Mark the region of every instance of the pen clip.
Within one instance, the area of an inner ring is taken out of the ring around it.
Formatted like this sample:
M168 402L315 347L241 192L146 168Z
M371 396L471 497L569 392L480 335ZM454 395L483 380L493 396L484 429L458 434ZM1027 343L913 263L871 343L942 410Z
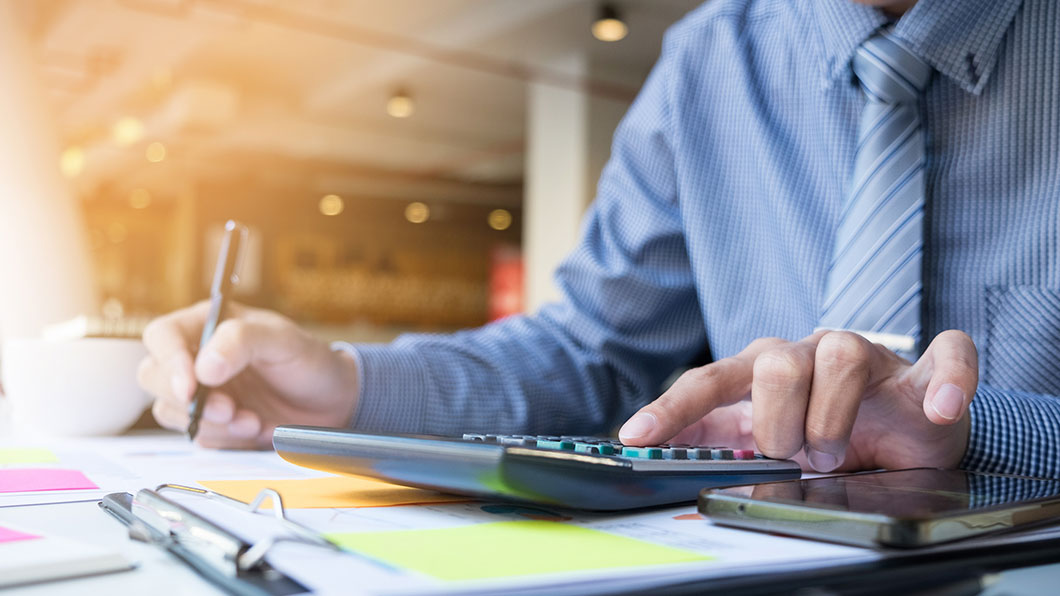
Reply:
M231 274L230 281L231 285L238 285L241 273L247 257L249 236L249 227L234 220L229 220L225 227L231 226L233 230L238 230L240 235L240 239L236 261Z

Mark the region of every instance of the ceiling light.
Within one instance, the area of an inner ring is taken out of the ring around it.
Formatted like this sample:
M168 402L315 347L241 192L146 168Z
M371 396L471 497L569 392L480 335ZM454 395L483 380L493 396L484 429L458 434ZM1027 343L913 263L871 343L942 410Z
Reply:
M344 200L339 196L332 193L321 198L318 204L318 208L321 214L328 216L336 216L343 212L344 208Z
M143 188L135 188L130 193L128 201L130 206L135 209L145 209L151 204L152 198L150 192Z
M628 32L628 27L612 4L602 4L597 20L592 25L592 35L599 40L607 42L615 42L621 40L627 36Z
M117 121L112 128L112 139L120 146L129 146L139 141L143 135L143 125L138 119L131 117L124 117Z
M489 213L487 220L489 226L494 230L501 231L508 229L512 222L512 217L510 212L504 209L495 209Z
M397 90L388 100L386 106L386 110L389 115L395 118L406 118L412 115L415 107L412 99L406 91L402 90Z
M74 178L81 174L84 168L85 162L85 157L84 152L79 146L71 146L64 150L60 157L60 171L65 178Z
M145 154L147 161L154 163L162 162L166 156L166 148L161 142L154 142L147 146Z
M426 222L430 216L430 210L428 206L421 202L413 202L408 205L405 210L405 216L408 221L412 223L418 224Z

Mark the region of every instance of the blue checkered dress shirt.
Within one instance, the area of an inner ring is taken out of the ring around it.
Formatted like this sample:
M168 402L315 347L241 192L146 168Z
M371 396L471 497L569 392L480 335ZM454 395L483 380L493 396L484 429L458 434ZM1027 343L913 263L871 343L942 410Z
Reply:
M879 11L847 0L712 0L670 29L656 67L616 133L612 152L577 246L555 274L565 298L530 316L515 316L482 328L449 335L406 335L391 344L349 347L362 366L362 401L353 426L362 429L447 434L465 432L589 433L609 430L658 394L660 384L676 367L707 347L716 358L732 355L760 336L802 339L817 325L840 210L850 178L863 95L852 79L850 64L855 48L887 22ZM1053 0L920 0L895 26L894 33L937 71L922 102L927 141L923 322L925 339L951 327L969 332L980 350L981 384L971 407L972 435L963 465L971 469L1060 477L1060 3Z

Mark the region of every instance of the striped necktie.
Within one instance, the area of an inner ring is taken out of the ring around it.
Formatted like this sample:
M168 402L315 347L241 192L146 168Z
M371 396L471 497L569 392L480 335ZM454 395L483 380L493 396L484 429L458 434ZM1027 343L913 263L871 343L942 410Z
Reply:
M886 32L872 37L857 48L852 66L867 100L861 116L852 183L838 226L820 323L821 328L852 330L909 356L915 349L920 337L921 266L923 246L923 220L925 193L925 142L917 103L931 76L933 69Z

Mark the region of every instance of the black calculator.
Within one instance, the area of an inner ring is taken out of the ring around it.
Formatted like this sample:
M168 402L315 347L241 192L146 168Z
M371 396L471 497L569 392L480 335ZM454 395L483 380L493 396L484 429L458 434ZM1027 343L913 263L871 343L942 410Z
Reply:
M623 446L617 439L597 437L525 435L469 434L458 437L368 434L340 429L302 426L278 426L272 441L278 454L294 464L326 472L373 477L399 484L476 497L509 500L589 510L621 510L695 501L702 488L735 485L800 478L801 468L795 461L770 459L752 451L713 446L701 446L670 444L646 447Z

